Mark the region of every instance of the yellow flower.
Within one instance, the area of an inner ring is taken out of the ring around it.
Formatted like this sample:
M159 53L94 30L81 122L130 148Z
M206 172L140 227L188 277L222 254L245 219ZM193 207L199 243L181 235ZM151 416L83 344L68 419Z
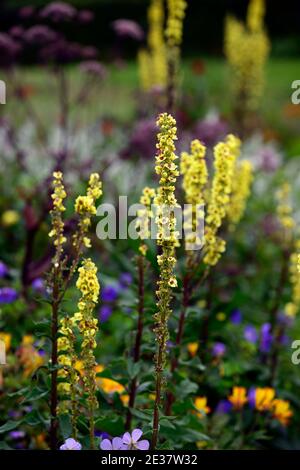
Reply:
M1 217L1 221L3 226L8 227L16 224L20 219L20 217L18 212L14 210L6 210L8 211L3 212Z
M128 394L124 394L120 396L120 398L122 402L125 407L128 406L129 402L129 396Z
M22 345L29 345L33 344L34 340L34 339L33 335L24 335L22 339Z
M222 312L218 312L216 316L217 320L223 322L221 321L225 321L226 317L226 314Z
M289 401L287 401L279 399L275 399L273 402L273 417L279 421L283 426L287 426L293 414L292 410L290 409L290 405Z
M246 388L242 387L233 387L232 395L229 396L228 399L232 404L235 410L241 410L247 402L248 401Z
M168 16L166 29L166 33L167 41L169 46L178 46L182 43L183 27L183 22L185 15L185 11L188 3L184 0L168 0L167 4L168 8Z
M209 414L211 410L207 405L207 398L205 397L197 397L194 402L194 406L196 407L199 412L197 415L200 419L204 418L205 415Z
M193 357L195 356L198 350L199 346L198 342L191 342L193 343L188 343L187 347L189 354Z
M12 335L8 333L0 332L0 341L3 341L5 345L5 349L7 353L8 352L11 346L11 343Z
M245 211L246 205L248 199L250 194L251 184L253 180L253 168L252 164L247 160L243 160L240 164L236 166L233 178L232 193L230 200L230 204L228 210L228 218L231 223L231 229L235 227L241 219Z
M271 409L273 405L273 401L275 397L275 390L272 388L267 387L263 388L256 388L255 393L255 406L258 411L266 411Z
M76 287L81 291L82 295L81 302L86 302L91 301L97 303L100 290L100 287L97 276L97 269L95 265L91 259L85 259L81 267L78 269L79 275L78 279L76 283Z
M289 269L290 275L290 282L292 289L292 294L290 302L286 304L284 310L286 315L290 317L294 317L298 313L300 306L300 284L299 261L299 254L300 240L296 240L295 247L295 251L291 254L290 259L290 265Z

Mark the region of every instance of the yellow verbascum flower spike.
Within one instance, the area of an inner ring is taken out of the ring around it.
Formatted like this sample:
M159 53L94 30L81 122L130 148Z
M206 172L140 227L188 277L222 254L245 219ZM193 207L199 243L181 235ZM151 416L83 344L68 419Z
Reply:
M245 211L246 205L251 192L251 186L253 179L253 166L251 162L247 160L244 160L236 166L234 173L233 180L232 193L228 210L228 218L230 225L231 230L233 230L242 218Z

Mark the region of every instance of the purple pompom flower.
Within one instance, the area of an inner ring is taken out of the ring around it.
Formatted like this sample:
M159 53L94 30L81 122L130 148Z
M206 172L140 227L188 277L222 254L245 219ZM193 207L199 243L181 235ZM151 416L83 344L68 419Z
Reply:
M0 304L9 304L13 302L18 298L18 294L16 290L12 288L8 287L2 287L4 288L0 288Z
M116 450L127 450L127 447L123 442L122 438L118 437L116 437L112 439L112 441L108 439L103 439L101 443L100 444L100 449L103 450L109 450L107 451Z
M81 71L90 75L97 76L102 79L106 77L107 72L105 66L98 61L85 61L81 63L80 67Z
M112 27L116 34L121 37L125 37L134 39L139 41L143 39L144 37L144 33L142 29L139 24L134 21L126 19L117 19L119 20L115 20L112 24Z
M148 450L150 446L149 441L147 440L140 440L141 436L143 435L143 431L139 429L134 429L131 434L127 431L123 436L123 443L127 446L127 450Z
M46 18L51 20L54 22L68 21L73 19L76 15L77 14L77 10L71 5L64 2L53 2L48 5L44 7L40 13L41 18Z
M260 335L260 351L263 353L267 353L270 351L272 344L273 340L273 336L271 332L271 325L270 323L266 323L262 325Z
M213 356L217 357L221 357L224 356L225 352L226 352L226 348L225 344L220 342L216 342L213 346L212 348L212 352Z
M244 330L244 339L250 343L254 344L256 343L258 339L258 335L256 329L256 328L251 325L247 325Z
M81 444L79 442L72 438L68 438L63 445L60 446L60 450L81 450L82 448Z
M8 273L8 269L6 265L1 261L0 262L0 278L1 278L5 277Z
M27 30L24 34L24 38L26 42L32 45L44 45L57 39L57 33L47 26L43 25L35 25Z
M234 309L236 310L233 310L230 317L230 321L234 324L240 324L242 320L242 314L240 310L238 309Z

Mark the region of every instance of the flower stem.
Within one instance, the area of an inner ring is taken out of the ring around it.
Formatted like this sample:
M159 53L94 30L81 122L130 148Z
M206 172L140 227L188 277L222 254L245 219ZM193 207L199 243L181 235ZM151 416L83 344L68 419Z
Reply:
M53 293L52 313L51 336L52 345L51 362L51 393L50 408L51 412L50 435L50 446L51 450L56 450L58 442L57 441L57 431L58 427L57 414L58 397L57 394L57 377L58 373L57 369L58 361L58 347L57 343L58 325L58 318L59 304L58 300L59 292L59 288L57 280L57 276L55 274L54 278Z

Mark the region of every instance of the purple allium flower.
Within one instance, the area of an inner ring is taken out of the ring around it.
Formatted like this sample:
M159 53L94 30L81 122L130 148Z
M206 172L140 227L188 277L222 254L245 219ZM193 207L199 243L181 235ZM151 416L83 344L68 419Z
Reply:
M258 334L256 330L256 328L251 325L247 325L244 330L244 339L249 342L253 344L254 344L257 342L258 338Z
M216 342L213 346L212 348L212 352L213 356L217 357L221 357L225 354L226 350L226 348L225 344L220 342Z
M88 10L82 10L78 12L77 18L79 21L80 22L84 24L89 23L94 20L94 14L92 11Z
M10 437L15 440L24 438L25 436L25 432L23 431L11 431L9 434Z
M134 21L126 19L119 19L117 20L116 20L112 23L112 27L116 34L121 37L126 37L134 39L139 41L143 39L144 37L144 33L142 29L139 24Z
M260 351L263 353L267 353L270 351L272 344L273 340L273 336L271 332L271 325L270 323L266 323L262 325L260 335Z
M6 265L1 261L0 262L0 278L1 278L5 277L8 273L8 269Z
M13 302L18 298L18 294L15 289L8 287L2 287L4 288L0 288L0 304L9 304Z
M32 45L44 45L57 39L57 33L47 26L43 25L35 25L27 30L24 34L24 38L26 42Z
M119 284L121 288L127 288L132 283L133 279L132 275L130 273L126 272L125 272L121 274L119 280Z
M214 113L211 113L204 119L198 122L195 127L194 132L195 136L202 141L208 146L214 145L218 141L225 137L228 131L228 127L227 123L220 118L218 114Z
M45 284L43 279L41 278L36 278L32 283L31 285L33 290L39 293L44 293L45 291Z
M41 18L46 18L51 20L55 22L67 21L71 20L76 16L77 12L77 10L71 5L64 2L53 2L48 5L45 6L40 13Z
M236 310L233 310L230 317L230 321L234 324L240 324L242 320L242 314L240 310L238 309L234 309Z
M230 401L229 403L229 400L223 399L218 404L216 408L216 413L221 414L225 414L229 413L232 409L232 405Z
M248 392L248 402L250 406L250 407L254 409L256 404L256 389L255 387L251 387Z
M134 429L131 434L127 431L123 436L123 443L127 446L127 450L148 450L150 445L148 440L138 440L142 437L143 431L139 429Z
M85 61L80 64L80 70L87 74L97 76L102 79L106 77L107 73L105 66L98 61Z
M113 302L117 299L118 295L118 290L112 285L107 285L109 286L105 286L102 291L102 301L107 302Z
M130 138L129 142L127 146L121 153L121 157L125 159L129 159L135 156L143 158L149 159L153 157L153 150L155 147L157 129L156 125L155 120L151 119L141 119L135 125Z
M60 446L60 450L81 450L82 447L80 443L74 439L72 438L68 438L63 445Z
M110 317L112 313L112 307L109 305L102 305L99 311L99 318L101 323L107 322Z
M118 437L114 437L111 442L109 439L103 439L101 443L100 444L100 449L103 450L127 450L127 447L123 442L122 438Z

